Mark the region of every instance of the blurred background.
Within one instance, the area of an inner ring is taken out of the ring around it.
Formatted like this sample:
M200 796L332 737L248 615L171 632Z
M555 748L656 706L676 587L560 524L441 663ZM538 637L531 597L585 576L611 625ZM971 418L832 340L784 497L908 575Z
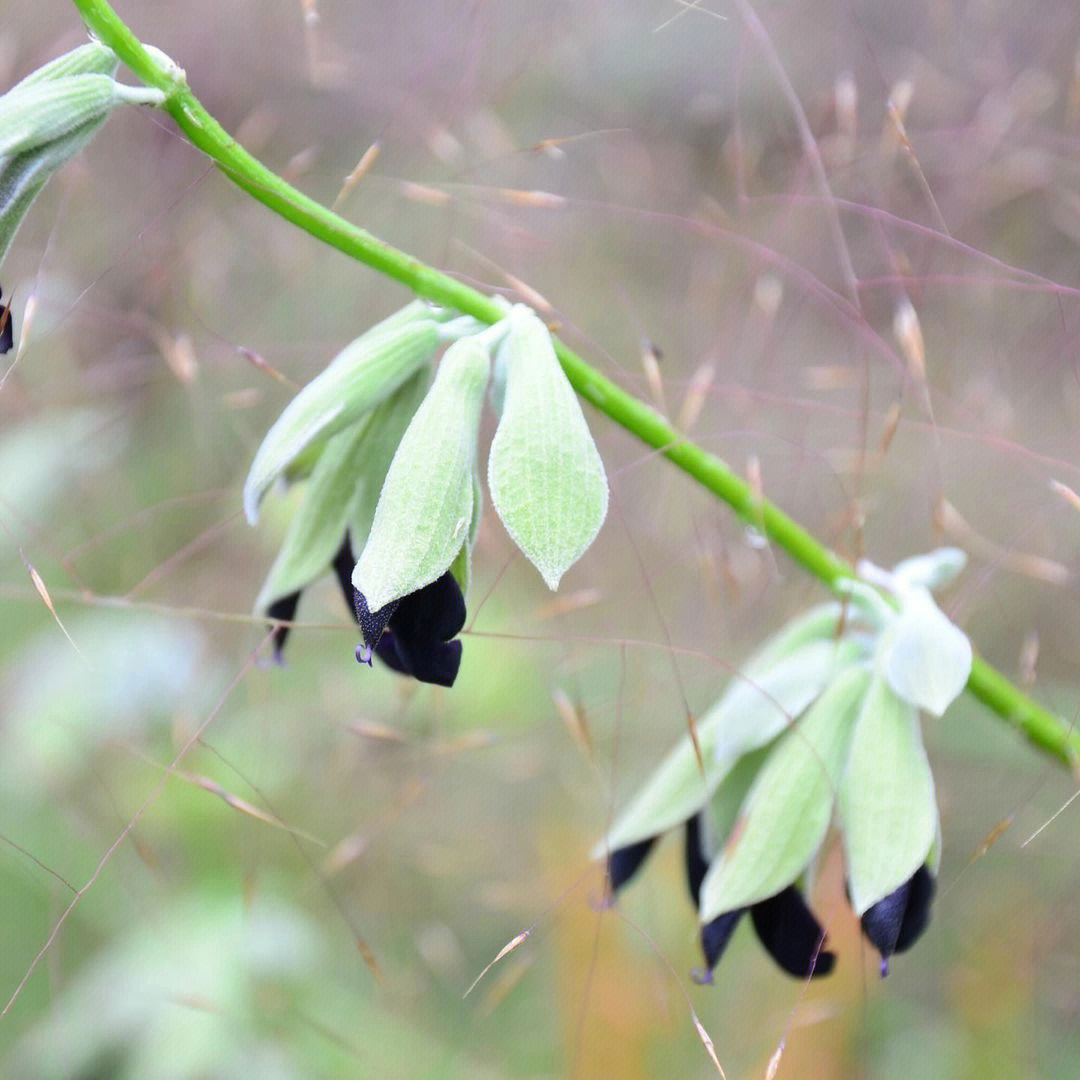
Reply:
M612 511L597 542L552 596L488 514L478 537L461 676L450 693L355 664L355 630L331 580L305 593L284 668L271 668L253 602L295 503L271 497L256 531L240 515L240 486L260 437L290 397L352 337L408 299L403 290L278 220L218 176L162 114L124 109L40 196L1 269L21 345L0 360L0 1037L4 1077L704 1077L716 1074L693 1019L708 1033L727 1076L948 1077L1080 1076L1080 803L1068 804L1078 781L966 698L926 728L943 816L944 859L932 928L884 981L844 902L842 860L832 844L812 893L840 959L835 974L808 987L779 974L744 926L707 989L693 984L697 931L672 837L610 912L598 911L603 877L588 852L616 810L761 641L823 592L754 532L600 415L588 414L611 479ZM589 361L660 409L838 551L882 564L950 542L969 552L969 567L942 602L984 655L1070 720L1078 714L1080 502L1080 10L1066 0L770 3L388 3L281 0L145 1L118 5L137 35L174 57L209 110L269 166L366 229L481 288L534 302ZM2 0L0 87L83 40L75 9L60 0ZM374 144L379 155L349 191L343 181ZM463 996L500 949L526 937Z

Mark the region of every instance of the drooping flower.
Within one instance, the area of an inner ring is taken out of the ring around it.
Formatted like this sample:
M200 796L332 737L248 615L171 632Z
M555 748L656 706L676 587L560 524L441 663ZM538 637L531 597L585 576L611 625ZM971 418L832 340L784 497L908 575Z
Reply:
M881 955L881 977L888 975L890 955L907 950L921 935L929 923L931 905L936 888L935 878L927 866L923 864L907 882L867 909L862 916L861 925L864 933Z
M466 609L461 590L449 569L432 582L373 613L360 592L354 589L355 615L365 642L356 649L357 661L370 664L373 653L396 672L414 677L421 681L449 687L456 679L462 655L462 643L455 638L464 626Z
M835 964L835 954L822 950L826 935L795 885L789 885L778 893L744 908L721 913L700 927L700 940L707 968L693 975L698 982L711 983L712 973L742 916L748 911L758 938L780 968L789 974L803 979L829 974ZM702 842L701 814L696 814L685 823L685 865L688 888L695 907L699 907L701 887L710 866ZM613 894L634 876L652 849L657 838L653 837L610 852L607 862L609 888Z
M460 665L462 646L460 641L453 640L463 627L466 614L464 599L455 579L449 571L436 581L371 615L362 596L352 586L351 577L355 561L348 534L333 558L332 566L351 615L360 626L365 641L356 650L357 659L370 664L374 654L394 671L435 685L452 686ZM284 644L297 609L302 590L298 590L272 601L266 608L266 615L277 622L272 632L275 661L282 662Z

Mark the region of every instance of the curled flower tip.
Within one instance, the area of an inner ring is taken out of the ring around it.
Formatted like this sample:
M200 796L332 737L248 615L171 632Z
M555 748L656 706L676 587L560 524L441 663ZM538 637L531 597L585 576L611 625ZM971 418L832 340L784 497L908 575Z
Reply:
M800 978L820 977L830 973L835 963L835 954L822 950L826 934L794 885L790 885L779 893L754 905L751 914L758 937L780 968L791 975Z
M609 895L613 899L618 890L635 875L655 844L656 837L650 837L612 851L607 858L607 871Z
M356 612L366 646L393 670L425 682L450 687L454 682L461 665L462 643L453 639L463 628L466 615L464 599L455 578L449 570L436 580L372 613L363 594L356 592Z
M892 954L906 951L921 935L929 923L930 910L936 886L935 878L924 864L909 880L866 910L861 918L862 931L882 956L881 974L884 978L888 973L888 959Z
M294 620L301 593L297 591L273 602L267 607L266 612L267 617L275 622L271 625L271 633L274 662L280 666L284 665L283 649L291 628L290 623Z
M356 646L355 653L357 662L373 667L373 659L374 653L371 647L364 642Z

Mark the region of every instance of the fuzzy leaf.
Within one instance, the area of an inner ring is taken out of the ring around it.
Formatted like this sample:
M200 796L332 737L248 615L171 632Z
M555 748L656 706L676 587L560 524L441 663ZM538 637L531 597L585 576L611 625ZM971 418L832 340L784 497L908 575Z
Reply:
M875 675L865 696L855 724L848 761L839 786L839 808L852 906L858 916L900 886L926 861L936 837L938 819L933 779L922 741L915 707L897 696L883 677Z
M721 850L731 834L740 810L754 781L776 744L784 736L779 736L761 747L740 757L717 787L702 812L702 826L700 832L700 842L703 856L710 864Z
M376 325L344 348L319 375L296 395L269 430L255 456L244 486L243 500L245 513L252 525L257 520L259 504L267 490L311 444L349 426L390 395L433 356L440 342L439 324L431 308L417 300Z
M421 370L359 422L331 437L314 467L301 503L254 607L258 612L266 609L274 600L300 590L328 570L348 531L355 547L364 544L392 455L430 380L426 369Z
M118 66L118 59L111 49L97 41L90 41L52 60L27 75L10 89L19 90L38 83L74 74L95 73L114 75Z
M915 589L903 595L901 611L882 635L878 656L880 669L897 695L906 701L939 717L964 688L971 670L972 650L968 637L944 615L924 589Z
M564 573L592 543L605 518L609 493L603 465L575 395L557 359L547 328L530 309L517 305L508 317L510 328L498 351L498 363L506 377L500 420L490 450L488 480L492 503L513 541L540 572L550 589L555 590Z
M467 539L474 511L473 481L479 420L490 367L486 346L473 338L463 338L449 347L441 360L433 383L405 433L390 464L369 536L353 574L353 585L365 598L369 609L373 612L439 578L450 566Z
M752 905L781 891L801 875L822 843L831 820L837 783L859 704L870 680L869 672L859 663L840 671L792 729L782 736L757 775L734 824L729 841L705 877L701 897L701 918L704 923L723 913Z
M766 671L735 681L714 709L720 715L712 751L724 770L741 755L762 745L786 729L821 692L837 671L864 655L864 647L856 641L810 641ZM711 726L713 711L702 720L702 726Z
M613 850L661 833L681 823L699 811L742 756L756 750L781 734L821 691L838 665L850 663L860 652L850 642L839 645L830 641L812 640L763 670L752 664L755 674L734 680L717 703L698 722L696 728L704 769L700 766L688 733L680 740L619 817L598 850Z
M768 668L809 642L835 640L843 623L844 612L840 602L830 601L814 607L791 619L776 633L765 641L745 666L745 674L749 677Z
M473 517L469 529L468 537L449 568L454 577L463 596L467 598L471 577L471 563L472 549L476 540L479 524L483 511L483 494L479 474L474 470L473 477Z
M361 551L368 539L379 501L391 463L408 427L424 399L431 384L431 370L424 366L372 412L367 421L365 438L359 450L364 460L356 467L360 473L354 497L349 506L347 523L354 553Z

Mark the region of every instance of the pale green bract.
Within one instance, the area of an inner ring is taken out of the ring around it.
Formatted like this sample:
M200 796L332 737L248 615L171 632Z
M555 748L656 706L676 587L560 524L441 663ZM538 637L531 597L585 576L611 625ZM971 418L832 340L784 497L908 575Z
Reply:
M784 732L818 695L837 672L866 656L866 645L859 641L834 642L830 637L837 624L828 609L816 609L769 643L749 666L745 675L733 681L719 700L696 724L697 743L701 754L700 763L689 735L684 736L650 777L595 850L594 857L659 834L687 820L702 808L740 760L768 743Z
M0 97L0 262L4 258L29 207L54 173L89 142L115 106L126 103L160 105L165 96L156 89L125 86L112 78L118 62L113 52L103 45L95 42L79 47L36 70Z
M70 75L93 73L114 75L118 65L117 57L110 48L95 40L77 47L34 70L13 86L9 92L18 91L34 84Z
M423 302L416 300L376 325L344 348L329 365L293 398L266 435L255 456L244 486L243 501L245 513L250 523L256 523L260 502L267 491L305 451L356 421L387 398L425 363L430 362L443 339L439 320L445 317Z
M696 727L701 761L685 736L649 778L594 852L597 858L655 836L698 815L703 855L709 865L700 892L700 917L705 924L723 913L751 907L798 881L818 853L837 810L843 834L852 905L859 916L907 882L923 864L936 874L941 852L940 829L932 776L919 728L919 709L940 715L964 687L972 664L969 640L936 605L928 589L950 582L965 564L962 551L943 549L902 561L892 572L861 563L858 578L841 584L847 600L818 607L792 623L768 642Z
M390 464L368 538L351 578L372 613L436 580L450 567L469 538L475 507L474 478L479 421L490 369L488 349L484 342L470 336L453 343L446 351L438 367L434 382L405 432Z
M852 907L858 916L910 879L916 870L928 860L939 829L933 779L922 741L916 707L898 696L881 675L875 675L864 697L855 724L846 766L840 781L838 803Z
M538 570L549 588L555 591L564 573L592 543L607 515L608 489L604 468L575 395L557 359L548 329L533 311L518 304L507 317L509 329L497 353L496 403L502 411L491 447L488 468L488 483L493 505L513 541Z
M823 841L832 816L836 788L857 710L871 676L863 664L855 663L837 673L827 687L771 751L755 779L729 831L731 839L707 872L701 891L701 921L706 922L725 912L744 908L778 893L804 872Z
M164 100L164 94L158 89L127 86L116 81L108 74L91 70L21 83L0 97L0 160L11 158L64 138L90 122L103 120L114 107L123 104L139 104L160 105Z
M429 371L423 367L367 416L329 439L308 481L301 506L296 513L273 566L255 604L255 610L264 610L275 600L301 589L327 570L348 533L355 551L366 542L379 496L392 456L430 381Z
M892 576L900 589L909 588L919 588L933 591L951 583L963 569L967 561L967 556L962 550L954 547L946 547L902 560L893 567Z

